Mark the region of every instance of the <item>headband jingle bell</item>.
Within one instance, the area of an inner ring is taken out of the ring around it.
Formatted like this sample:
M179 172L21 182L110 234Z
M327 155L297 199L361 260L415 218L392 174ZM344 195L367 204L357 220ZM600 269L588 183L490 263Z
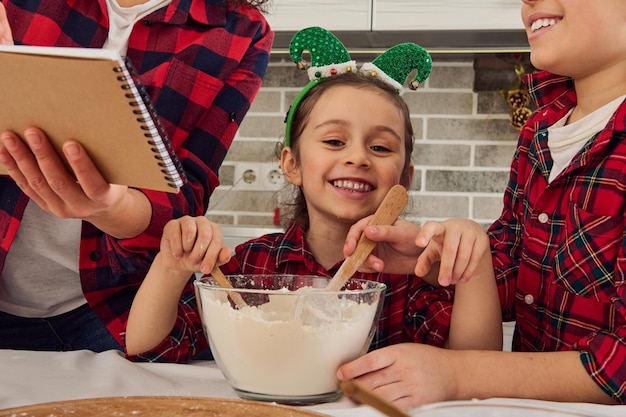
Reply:
M359 71L357 68L356 61L352 60L347 50L337 37L327 30L320 27L309 27L296 33L290 43L290 56L300 70L306 70L310 81L297 96L288 111L286 117L285 146L290 146L291 131L293 118L301 102L315 86L334 75L358 71L368 75L379 78L394 87L400 95L402 88L411 73L416 70L414 78L408 83L408 87L413 90L417 89L420 83L424 82L430 74L432 67L432 60L427 51L415 43L404 43L396 45L379 56L373 62L363 64ZM304 51L308 51L311 57L311 67L307 69L306 63L302 58Z

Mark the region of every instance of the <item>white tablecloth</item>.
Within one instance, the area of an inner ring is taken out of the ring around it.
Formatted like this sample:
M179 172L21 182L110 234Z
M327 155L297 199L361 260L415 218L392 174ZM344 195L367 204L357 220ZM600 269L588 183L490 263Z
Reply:
M180 396L194 396L220 398L238 398L225 380L213 361L199 361L188 364L134 363L126 360L116 351L97 353L86 351L64 352L42 352L7 350L0 350L0 409L48 402L88 398L149 395ZM411 411L416 416L428 416L434 409L440 409L436 417L454 417L470 415L467 410L460 412L458 408L450 408L448 412L440 413L451 405L471 405L482 404L525 405L563 411L571 411L590 417L626 417L626 406L605 406L590 404L572 404L506 399L495 399L477 402L454 402L431 404ZM380 413L367 406L356 405L347 398L342 398L338 401L304 408L335 417L381 417ZM545 414L531 412L525 412L524 417L544 417Z
M197 361L190 364L150 363L136 363L128 361L116 351L97 353L86 351L60 352L43 352L8 350L0 350L0 409L47 402L102 397L153 395L176 396L194 396L220 398L238 398L235 392L228 384L214 362L210 361ZM336 416L344 416L343 411L354 411L361 408L360 417L379 416L381 415L365 406L358 407L345 397L336 402L311 406L306 408Z

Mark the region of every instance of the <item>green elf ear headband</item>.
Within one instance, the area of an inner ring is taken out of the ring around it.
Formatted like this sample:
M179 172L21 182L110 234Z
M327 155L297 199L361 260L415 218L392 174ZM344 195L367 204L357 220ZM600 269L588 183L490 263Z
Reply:
M285 120L286 126L285 145L290 146L291 131L293 118L301 102L311 89L324 80L333 75L349 72L356 71L356 61L351 60L349 53L337 37L327 30L320 27L309 27L295 34L290 43L290 56L300 70L306 69L306 63L302 57L304 52L308 51L311 57L311 67L306 71L310 81L297 96L290 107Z
M306 63L301 56L307 50L311 56L311 67L306 71L310 81L297 96L287 112L286 119L285 146L290 146L290 142L293 118L301 102L315 86L334 75L357 71L356 62L350 58L349 54L344 45L329 31L320 27L310 27L297 32L290 42L290 56L300 70L306 69ZM395 46L383 53L372 62L363 64L359 72L379 78L394 87L399 94L409 75L416 70L415 77L408 83L409 89L416 90L421 82L425 81L430 74L432 67L431 57L425 49L413 43L403 43Z

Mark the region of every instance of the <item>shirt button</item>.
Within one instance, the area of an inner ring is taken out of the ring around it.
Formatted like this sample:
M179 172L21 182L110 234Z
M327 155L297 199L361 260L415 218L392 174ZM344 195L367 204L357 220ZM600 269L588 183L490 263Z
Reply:
M544 224L548 222L549 218L548 214L544 213L540 213L542 214L539 214L538 219L540 223Z
M525 303L529 305L534 303L534 298L531 294L527 294L524 298Z
M94 262L98 262L101 258L101 254L99 252L95 251L94 251L89 254L89 256L90 260Z

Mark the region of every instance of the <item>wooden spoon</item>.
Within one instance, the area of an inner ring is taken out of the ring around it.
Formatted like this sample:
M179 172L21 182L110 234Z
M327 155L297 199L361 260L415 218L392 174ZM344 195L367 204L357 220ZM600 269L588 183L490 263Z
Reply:
M365 260L377 243L370 240L362 234L352 255L347 257L337 272L327 285L325 290L336 291L340 290L343 286L354 274L358 268ZM371 219L369 225L390 225L395 221L406 205L408 201L408 194L406 189L400 185L394 185L389 191ZM216 264L211 273L220 286L226 288L233 288ZM239 293L233 291L228 294L239 309L248 305Z
M344 285L354 274L359 267L375 247L376 242L372 241L362 234L358 242L353 254L346 258L339 269L327 285L326 289L330 291L339 291ZM369 225L390 225L394 222L405 207L408 202L408 194L406 189L401 185L394 185L389 191L371 219Z
M211 273L211 274L215 279L220 286L224 288L233 288L231 284L217 265L215 265ZM247 304L240 294L234 291L229 291L228 294L239 310L240 309L248 305Z
M340 383L340 388L343 393L357 402L363 404L368 405L390 417L411 417L409 414L403 411L390 402L384 399L372 391L366 388L355 380L348 380Z

